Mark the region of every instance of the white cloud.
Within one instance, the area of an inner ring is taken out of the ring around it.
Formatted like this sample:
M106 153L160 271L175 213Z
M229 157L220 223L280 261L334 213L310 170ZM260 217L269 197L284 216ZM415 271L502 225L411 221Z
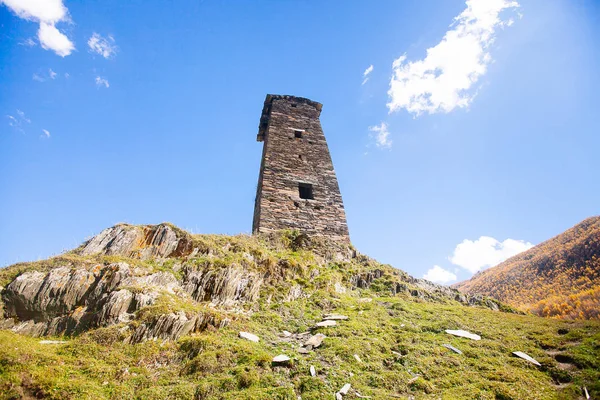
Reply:
M22 111L18 109L16 111L21 120L27 123L31 123L31 120L25 117L25 113Z
M64 77L68 79L70 76L70 74L69 73L65 73L64 76Z
M30 124L31 120L30 119L26 117L24 112L18 109L16 111L16 117L12 115L6 115L9 121L8 124L13 128L22 133L24 133L24 131L22 127L24 122L25 123Z
M379 126L370 126L368 130L372 132L371 136L375 137L375 143L377 147L384 148L391 148L392 142L389 137L390 134L386 123L382 122Z
M371 65L363 72L363 78L364 78L361 85L367 84L366 83L369 79L368 75L373 71L374 67L375 66Z
M44 135L43 135L40 137L46 138L50 138L50 136L51 136L49 131L45 129L42 129L42 131Z
M9 126L13 127L17 127L19 124L19 122L14 116L10 115L6 115L6 116L9 120Z
M29 38L24 41L19 43L19 45L30 47L31 47L35 46L36 42L31 38Z
M107 88L110 86L108 80L99 76L98 75L95 79L95 80L97 87L99 87L103 86Z
M32 76L32 79L39 82L44 82L45 80L44 78L36 73L35 72Z
M49 69L49 75L51 79L55 79L57 75L58 74L51 69Z
M102 37L99 33L94 32L87 42L90 49L90 52L99 54L100 55L107 59L115 55L117 51L117 46L113 43L115 42L114 38L110 35L106 38Z
M38 39L43 49L52 50L57 54L64 57L70 54L75 48L73 43L61 32L54 25L60 21L66 22L70 21L67 8L63 4L62 0L0 0L0 2L12 10L18 17L32 21L39 22ZM32 39L28 39L25 43L29 45L35 44Z
M447 113L457 108L463 108L468 106L476 94L472 87L486 71L487 66L492 60L489 49L495 38L495 32L498 27L510 26L513 20L503 21L499 14L504 10L519 7L518 2L511 0L466 0L467 8L457 17L439 44L428 49L424 59L408 63L406 53L393 62L393 74L390 82L388 107L390 112L398 111L403 108L417 116L425 112L432 113L443 112Z
M466 239L461 243L457 245L452 256L448 258L452 263L461 267L473 273L475 273L479 271L498 264L515 255L531 248L534 244L521 240L507 239L501 242L492 237L482 236L478 239L473 241Z
M441 284L445 284L456 280L457 276L453 273L449 271L444 269L437 265L434 265L434 267L428 270L426 274L423 277L424 279Z
M68 38L67 36L62 33L53 25L42 22L38 31L38 38L42 47L47 50L49 49L54 51L58 55L62 57L68 56L75 48L72 42Z
M8 7L21 18L36 21L45 21L49 23L55 23L65 19L67 17L68 9L62 4L62 0L0 0L0 3L4 4Z

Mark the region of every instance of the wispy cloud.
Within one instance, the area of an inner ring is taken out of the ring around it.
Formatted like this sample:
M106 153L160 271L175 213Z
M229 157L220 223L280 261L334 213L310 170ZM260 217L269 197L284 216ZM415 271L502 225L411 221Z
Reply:
M482 75L486 73L487 67L492 60L489 50L495 39L497 28L512 25L513 19L504 20L499 17L503 10L519 8L518 2L511 0L466 0L466 10L457 16L440 43L428 49L425 59L414 61L407 61L407 54L403 55L393 62L393 74L390 82L388 106L390 113L404 109L418 117L425 112L430 114L440 112L448 113L456 108L468 107L475 95L474 85Z
M32 47L36 45L36 42L31 38L29 38L19 43L19 45L25 46L28 47Z
M448 258L452 263L461 267L474 274L479 271L496 265L515 255L531 248L533 244L522 240L508 239L501 242L492 237L482 236L475 241L466 239L456 246L452 256Z
M373 71L374 67L375 66L371 65L363 72L363 80L361 85L362 85L366 84L369 79L369 74Z
M24 124L31 124L31 119L27 118L24 112L18 109L17 109L15 115L6 115L6 116L8 120L8 125L18 131L22 133L25 133L23 127Z
M107 59L113 57L116 53L118 49L115 43L114 38L110 35L106 38L102 37L99 33L94 32L87 42L90 52L98 54Z
M32 76L32 79L39 82L44 82L45 80L44 78L36 73L35 72Z
M449 283L453 281L456 281L457 277L455 274L445 269L444 269L437 265L434 265L434 267L429 269L424 275L423 278L436 283L445 284Z
M105 88L109 88L110 85L107 79L98 76L95 78L95 82L98 88L104 86Z
M372 126L368 128L371 133L371 137L375 138L375 143L377 147L382 148L386 148L390 149L392 146L392 141L389 136L390 136L390 132L388 130L388 125L383 121L380 125Z
M18 116L19 116L21 120L27 123L31 123L31 121L30 119L26 117L24 112L18 109L17 108L16 112Z
M70 22L68 11L61 0L0 0L0 3L4 4L15 13L18 17L39 23L38 38L42 48L53 51L58 55L64 57L72 53L75 47L68 37L57 29L55 25L60 22ZM32 45L33 40L29 39L25 44Z
M43 135L41 135L41 137L46 138L50 138L51 136L49 131L45 129L42 129Z
M57 75L58 74L51 69L49 69L49 76L51 79L55 79Z

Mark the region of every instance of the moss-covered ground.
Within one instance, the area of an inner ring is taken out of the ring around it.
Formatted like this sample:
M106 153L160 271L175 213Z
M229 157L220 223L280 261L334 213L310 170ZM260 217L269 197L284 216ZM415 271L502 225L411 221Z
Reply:
M426 300L406 294L392 296L388 289L389 274L377 280L367 289L336 291L332 282L347 282L348 271L360 272L360 266L349 263L318 263L311 251L271 247L267 249L256 239L223 239L219 237L200 237L208 248L228 250L207 252L188 263L210 263L215 269L235 262L258 270L270 269L282 278L265 283L258 301L236 314L227 328L209 330L183 337L176 341L153 341L137 344L125 344L122 325L97 329L72 338L41 338L67 341L60 344L41 344L40 339L0 330L0 398L105 399L330 399L347 382L353 387L347 398L357 398L356 393L376 399L582 399L582 387L586 386L593 399L600 397L600 323L591 321L561 321L465 306L451 300ZM306 354L299 354L297 340L284 337L283 330L294 334L309 331L327 335L322 345ZM338 313L350 317L333 327L312 329L325 313ZM162 308L169 312L178 307L177 300L162 300L150 308L140 310L140 319ZM447 335L445 329L465 329L483 338L477 341ZM161 263L145 262L146 267L170 272L180 260L170 260ZM512 355L512 351L524 351L543 365L538 367ZM272 357L286 353L292 360L287 366L272 365ZM239 331L251 332L261 337L259 344L238 338ZM303 288L301 296L289 301L289 290L295 284ZM104 261L66 254L80 264L86 260L90 263ZM19 270L42 269L50 264L16 266ZM7 281L20 272L7 269L0 277ZM449 344L461 350L463 354L456 354L441 345ZM180 309L196 311L198 304L183 304ZM311 378L310 365L316 367L317 375Z

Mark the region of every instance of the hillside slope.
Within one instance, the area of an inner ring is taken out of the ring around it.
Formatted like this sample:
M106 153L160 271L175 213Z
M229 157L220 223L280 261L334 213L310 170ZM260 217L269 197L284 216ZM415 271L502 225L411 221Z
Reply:
M600 215L585 220L563 233L472 277L470 280L459 283L453 286L466 293L479 293L491 296L521 309L529 311L541 316L575 319L600 319Z
M17 264L1 270L0 389L0 398L105 399L331 399L348 383L350 388L342 398L369 398L528 399L566 399L582 397L583 386L594 396L600 395L600 323L590 321L558 321L520 314L489 298L461 294L456 290L423 281L357 253L352 247L292 232L263 236L190 235L170 224L152 226L119 225L109 228L71 252L44 261ZM462 329L481 336L479 341L448 335L446 329ZM511 354L521 350L541 362L539 367ZM258 343L239 336L242 331L259 336ZM289 356L289 362L273 362L276 355ZM458 354L443 345L450 345L462 352Z

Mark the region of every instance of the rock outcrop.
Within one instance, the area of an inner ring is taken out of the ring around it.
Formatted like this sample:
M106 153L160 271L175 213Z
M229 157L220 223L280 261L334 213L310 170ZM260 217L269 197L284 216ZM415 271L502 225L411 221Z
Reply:
M268 234L260 238L205 236L194 236L168 224L137 226L120 224L103 231L72 252L48 261L14 266L15 273L0 292L0 328L36 336L51 335L75 335L90 329L119 325L130 343L152 339L175 339L182 335L212 327L218 328L229 323L231 311L247 311L259 297L264 285L281 290L281 301L294 301L309 296L305 284L298 284L304 279L314 280L330 265L349 266L360 273L347 275L341 272L328 284L338 293L348 293L355 289L367 289L377 282L379 287L387 287L392 294L416 296L430 301L457 301L469 305L480 305L497 309L497 303L484 297L461 294L457 290L412 277L405 273L380 264L357 253L350 245L302 235ZM301 253L308 257L303 267L293 259ZM295 256L278 256L291 251Z
M193 241L191 235L168 224L163 224L138 227L125 224L120 224L105 230L84 244L80 251L81 255L101 254L108 255L118 255L145 260L153 258L180 257L190 255L193 251Z

